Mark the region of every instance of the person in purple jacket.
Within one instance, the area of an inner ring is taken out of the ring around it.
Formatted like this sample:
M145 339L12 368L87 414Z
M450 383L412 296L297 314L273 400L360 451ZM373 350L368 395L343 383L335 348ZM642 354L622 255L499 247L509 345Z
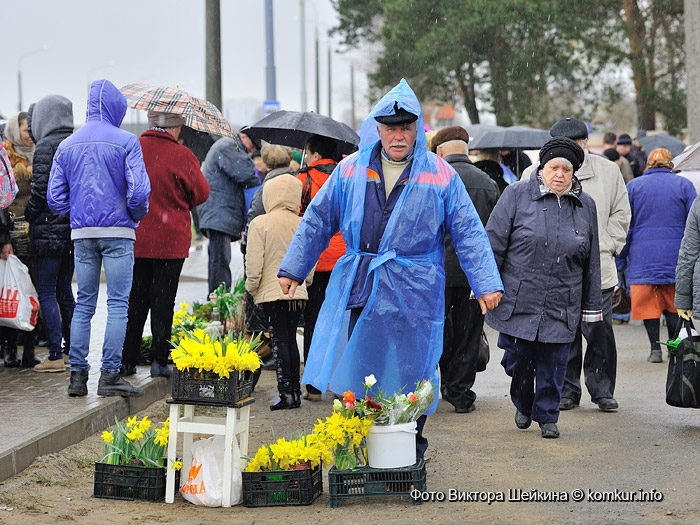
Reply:
M642 319L650 342L651 350L647 361L658 364L663 361L660 345L660 315L665 317L670 339L679 319L674 305L675 291L676 265L687 218L696 195L696 191L691 181L673 173L672 153L660 147L649 154L643 175L634 179L627 184L632 216L626 244L618 257L618 269L624 270L627 266L631 293L631 319Z
M148 211L150 185L138 137L119 128L127 109L126 99L114 85L105 79L92 82L89 93L86 124L58 146L51 170L47 192L48 206L57 214L70 213L71 238L74 242L75 265L78 287L77 302L72 320L70 357L71 373L68 394L74 396L86 396L89 366L87 359L90 343L91 320L94 314L98 295L101 269L104 265L107 288L108 315L103 347L101 373L97 393L102 396L136 396L144 394L142 390L131 385L119 373L126 327L129 295L132 283L134 231Z

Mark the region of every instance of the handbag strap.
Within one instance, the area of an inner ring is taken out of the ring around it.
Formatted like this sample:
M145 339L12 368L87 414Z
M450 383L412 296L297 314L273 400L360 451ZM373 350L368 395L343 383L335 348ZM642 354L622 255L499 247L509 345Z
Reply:
M688 336L692 338L692 331L690 331L695 329L692 320L688 320L684 319L679 316L678 322L674 331L674 334L671 340L674 340L678 338L680 334L682 328L686 328Z

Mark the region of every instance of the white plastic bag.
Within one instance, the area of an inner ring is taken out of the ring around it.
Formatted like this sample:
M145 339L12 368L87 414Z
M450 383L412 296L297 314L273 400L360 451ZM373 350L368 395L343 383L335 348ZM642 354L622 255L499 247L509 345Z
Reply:
M34 330L39 310L38 296L30 277L26 266L14 255L10 255L7 260L0 259L0 326L10 327L26 331Z
M223 488L224 436L215 436L192 444L192 463L187 482L181 487L180 491L184 499L197 505L211 507L220 507L222 503ZM231 505L238 505L242 499L242 462L238 445L236 439L233 439L233 462L231 492Z

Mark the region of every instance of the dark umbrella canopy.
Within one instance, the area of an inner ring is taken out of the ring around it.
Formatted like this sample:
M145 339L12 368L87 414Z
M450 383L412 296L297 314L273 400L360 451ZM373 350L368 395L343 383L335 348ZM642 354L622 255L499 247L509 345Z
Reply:
M315 135L319 135L336 140L339 153L344 154L351 153L356 149L359 142L359 137L355 131L346 124L336 121L329 117L312 112L298 112L281 110L271 114L254 124L241 130L249 136L275 144L284 145L299 148L304 148L308 139Z
M472 124L464 126L469 134L470 139L469 144L470 149L474 149L472 144L476 144L486 133L503 129L501 126L484 124Z
M470 149L484 149L493 148L500 149L504 148L525 149L540 149L546 142L552 138L549 131L542 130L521 126L512 126L502 129L488 132L481 137L478 141L470 145Z
M661 133L663 134L649 135L644 137L640 137L638 140L647 154L656 149L663 148L669 150L674 157L681 154L685 150L686 145L683 141L675 137Z

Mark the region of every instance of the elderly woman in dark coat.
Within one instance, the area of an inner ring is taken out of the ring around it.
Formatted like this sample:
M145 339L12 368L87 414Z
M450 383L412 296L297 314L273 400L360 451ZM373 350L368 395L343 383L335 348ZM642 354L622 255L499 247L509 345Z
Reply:
M518 428L527 429L533 419L540 424L542 437L555 438L559 436L557 425L560 400L569 352L580 319L590 322L601 320L600 264L595 203L590 196L582 192L580 183L573 175L584 162L584 153L578 145L569 139L558 137L550 140L540 151L538 175L527 181L519 181L507 187L494 209L486 227L505 289L504 296L497 308L486 313L486 322L500 333L497 345L505 350L501 364L512 379L510 393L516 409L515 423Z

